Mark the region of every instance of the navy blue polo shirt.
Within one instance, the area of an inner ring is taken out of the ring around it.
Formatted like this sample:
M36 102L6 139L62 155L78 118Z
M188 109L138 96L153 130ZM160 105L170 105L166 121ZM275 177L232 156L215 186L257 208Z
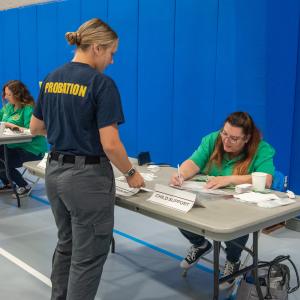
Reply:
M48 140L51 146L58 152L77 155L93 156L104 155L104 151L100 142L99 129L114 124L120 124L124 122L124 117L119 92L113 80L107 76L99 72L87 64L75 62L71 62L62 66L48 75L43 82L36 107L33 114L38 119L43 120L46 126Z

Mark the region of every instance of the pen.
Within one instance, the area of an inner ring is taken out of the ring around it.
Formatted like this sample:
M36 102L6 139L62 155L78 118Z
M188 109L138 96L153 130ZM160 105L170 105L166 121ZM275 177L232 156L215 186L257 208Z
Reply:
M181 186L183 181L180 173L180 167L178 163L177 168L178 178L180 182L180 184Z

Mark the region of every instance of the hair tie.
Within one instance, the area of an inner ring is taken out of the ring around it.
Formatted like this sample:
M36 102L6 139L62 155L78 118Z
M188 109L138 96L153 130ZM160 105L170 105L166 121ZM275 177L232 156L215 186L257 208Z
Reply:
M80 33L76 32L75 33L75 43L78 47L79 46L81 42L81 38Z

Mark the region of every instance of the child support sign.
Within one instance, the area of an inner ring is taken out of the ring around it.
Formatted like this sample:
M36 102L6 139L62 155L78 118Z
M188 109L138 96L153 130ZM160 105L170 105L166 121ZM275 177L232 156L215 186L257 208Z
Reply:
M192 208L195 202L196 196L197 195L193 193L180 190L167 186L162 185L160 184L156 184L155 187L155 191L152 195L148 200L148 201L161 205L165 206L169 208L178 210L186 213L187 212Z

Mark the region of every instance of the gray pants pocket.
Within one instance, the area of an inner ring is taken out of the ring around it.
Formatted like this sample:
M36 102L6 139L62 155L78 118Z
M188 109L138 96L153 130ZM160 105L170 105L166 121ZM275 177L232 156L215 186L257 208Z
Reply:
M113 226L113 222L108 222L102 223L102 222L91 224L81 224L74 222L72 224L72 233L73 241L72 254L73 258L78 259L88 259L99 256L104 255L108 253L112 235Z

